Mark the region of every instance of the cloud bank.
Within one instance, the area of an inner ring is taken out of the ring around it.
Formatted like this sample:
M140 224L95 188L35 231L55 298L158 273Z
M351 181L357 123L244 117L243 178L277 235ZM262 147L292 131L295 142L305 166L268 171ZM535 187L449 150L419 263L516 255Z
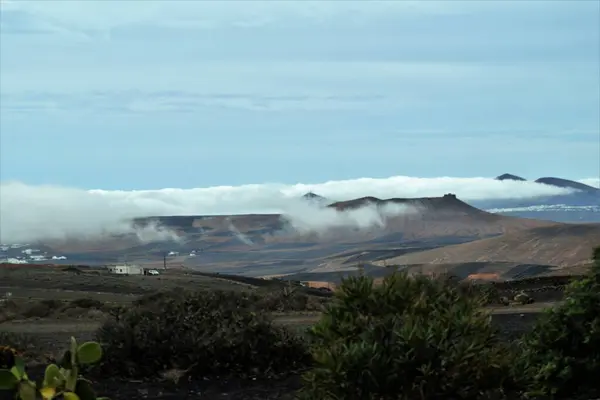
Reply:
M583 179L577 181L579 182L593 187L600 188L600 178L586 178L588 179Z
M355 213L340 214L330 210L324 211L302 200L300 196L311 191L334 201L347 200L367 196L383 198L402 197L407 198L440 196L452 192L465 201L493 199L513 199L565 194L570 190L531 182L499 181L488 178L418 178L402 176L396 176L382 179L368 178L335 181L313 184L276 184L272 183L185 189L167 188L156 190L86 190L48 185L29 185L19 182L0 183L0 243L18 243L69 237L92 237L107 234L136 233L142 242L173 237L173 233L151 226L142 231L134 231L128 220L138 217L177 215L207 215L261 213L278 213L285 214L293 227L299 230L308 230L323 224L333 227L379 225L385 222L372 210L366 210ZM404 209L385 211L391 215L411 211Z

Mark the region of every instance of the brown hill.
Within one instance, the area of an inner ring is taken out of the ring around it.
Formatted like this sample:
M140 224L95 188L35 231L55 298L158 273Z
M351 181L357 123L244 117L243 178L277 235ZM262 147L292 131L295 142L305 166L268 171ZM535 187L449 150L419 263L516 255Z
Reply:
M478 209L460 200L454 194L447 194L441 197L406 199L395 198L383 200L373 197L368 197L342 202L333 203L329 206L339 211L349 211L369 206L374 206L386 214L385 207L389 205L404 205L409 207L409 211L400 215L386 216L386 225L383 231L388 234L401 234L402 239L413 240L444 237L487 237L537 227L554 225L555 222L510 217L491 213Z
M593 249L600 244L600 224L555 224L550 226L539 227L505 234L498 237L483 239L467 243L439 248L392 258L385 260L386 265L438 264L477 262L510 262L528 264L541 264L562 267L580 265L590 262Z
M300 257L305 260L323 257L346 249L333 249L334 245L342 244L369 248L380 246L397 247L408 241L434 241L443 244L494 236L530 228L554 225L553 222L516 218L489 213L475 208L449 194L442 197L382 200L374 197L369 197L330 204L329 209L339 211L339 221L334 212L324 212L322 207L314 207L314 215L306 215L306 220L312 221L313 229L300 231L293 229L294 222L303 221L303 215L289 216L274 214L199 216L173 216L138 218L133 223L139 227L156 224L175 232L181 238L180 243L141 243L135 235L102 238L95 240L71 240L61 243L53 243L50 247L57 251L67 253L126 253L143 257L150 254L156 258L161 251L176 250L183 255L196 251L232 253L227 262L242 262L238 251L254 251L252 257L261 257L265 262L271 260L266 252L277 252L279 259L286 259L286 253L294 248L296 252L294 257ZM357 209L374 206L380 214L366 213L373 223L357 223L364 215L351 215ZM386 206L403 205L408 206L406 210ZM298 249L315 252L298 255ZM246 261L251 255L244 255ZM314 221L320 222L315 227Z
M447 194L442 197L416 198L399 198L381 199L370 196L351 200L332 203L328 207L334 208L339 211L347 211L369 206L375 206L379 208L389 205L400 205L413 206L419 208L420 210L440 213L441 212L452 212L480 214L488 214L483 211L471 206L460 200L453 194Z

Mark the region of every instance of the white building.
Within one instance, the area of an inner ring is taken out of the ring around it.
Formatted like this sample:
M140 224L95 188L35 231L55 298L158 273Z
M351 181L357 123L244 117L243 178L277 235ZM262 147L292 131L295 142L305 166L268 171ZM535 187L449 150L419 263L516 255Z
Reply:
M28 264L28 261L24 259L20 258L8 258L2 262L5 262L11 264Z
M109 273L110 272L115 274L128 275L143 275L144 271L142 267L138 265L124 264L120 265L108 266Z

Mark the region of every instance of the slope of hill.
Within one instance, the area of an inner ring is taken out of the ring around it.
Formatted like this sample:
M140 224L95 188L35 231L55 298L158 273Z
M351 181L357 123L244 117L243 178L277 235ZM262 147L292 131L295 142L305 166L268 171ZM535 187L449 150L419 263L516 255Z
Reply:
M314 215L296 215L292 216L273 214L214 216L160 217L145 219L146 223L155 222L168 229L174 229L181 235L191 234L201 237L204 244L222 245L227 243L252 247L280 243L296 243L301 242L319 244L328 242L365 241L380 239L384 241L399 242L406 240L445 237L485 237L533 227L552 225L548 222L507 217L482 211L463 202L453 195L449 194L442 197L406 199L395 198L384 200L373 197L368 197L330 204L328 209L334 209L338 213L330 214L318 208L305 211ZM378 216L372 216L371 224L352 218L353 213L369 206ZM324 219L321 223L310 226L303 230L294 230L295 222L316 217ZM406 206L399 209L386 207L395 205ZM137 224L142 224L142 220L137 220Z
M575 190L571 193L551 196L541 196L529 198L496 200L492 199L472 202L471 204L479 208L504 215L522 218L529 218L571 223L600 223L600 189L574 181L555 177L537 178L536 183ZM504 174L495 178L497 180L527 181L523 178L510 174Z
M542 177L535 180L534 182L548 185L563 188L569 188L584 192L591 193L600 193L600 188L596 188L579 182L562 178L552 177ZM496 180L505 181L503 180L523 181L527 181L527 179L521 177L513 174L505 173L495 178Z
M282 215L274 214L153 217L136 219L133 224L139 228L156 225L177 235L177 240L158 240L141 242L136 235L103 238L96 240L73 240L48 244L53 250L65 254L70 262L92 264L116 262L125 260L146 264L162 264L164 254L169 254L169 263L195 268L249 276L306 272L341 260L327 260L335 255L351 251L373 251L378 260L386 252L391 256L511 233L530 228L552 226L553 222L508 217L485 212L469 205L449 194L442 197L432 198L382 200L373 197L332 204L328 207L315 206L304 210L305 215Z
M577 190L584 192L596 194L600 194L600 189L578 182L570 180L560 178L552 177L543 177L536 180L535 182L553 186L564 188L569 188Z
M559 267L564 267L584 264L590 261L593 248L600 244L600 224L557 224L551 226L541 227L510 233L497 237L473 241L468 243L453 245L392 258L374 264L400 265L433 263L438 264L476 262L512 262L516 263L553 265Z
M339 211L347 211L369 206L375 206L379 208L389 205L399 205L418 208L419 210L437 213L467 213L479 215L488 214L483 211L471 206L460 200L453 194L447 194L442 197L418 198L399 198L381 199L371 196L351 200L332 203L328 207L334 208Z

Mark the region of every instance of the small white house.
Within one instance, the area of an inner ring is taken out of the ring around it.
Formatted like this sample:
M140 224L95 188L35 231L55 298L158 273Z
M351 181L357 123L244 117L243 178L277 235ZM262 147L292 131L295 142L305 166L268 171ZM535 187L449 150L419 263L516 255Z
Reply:
M144 271L142 267L138 265L125 264L121 265L107 266L110 273L125 275L143 275Z

